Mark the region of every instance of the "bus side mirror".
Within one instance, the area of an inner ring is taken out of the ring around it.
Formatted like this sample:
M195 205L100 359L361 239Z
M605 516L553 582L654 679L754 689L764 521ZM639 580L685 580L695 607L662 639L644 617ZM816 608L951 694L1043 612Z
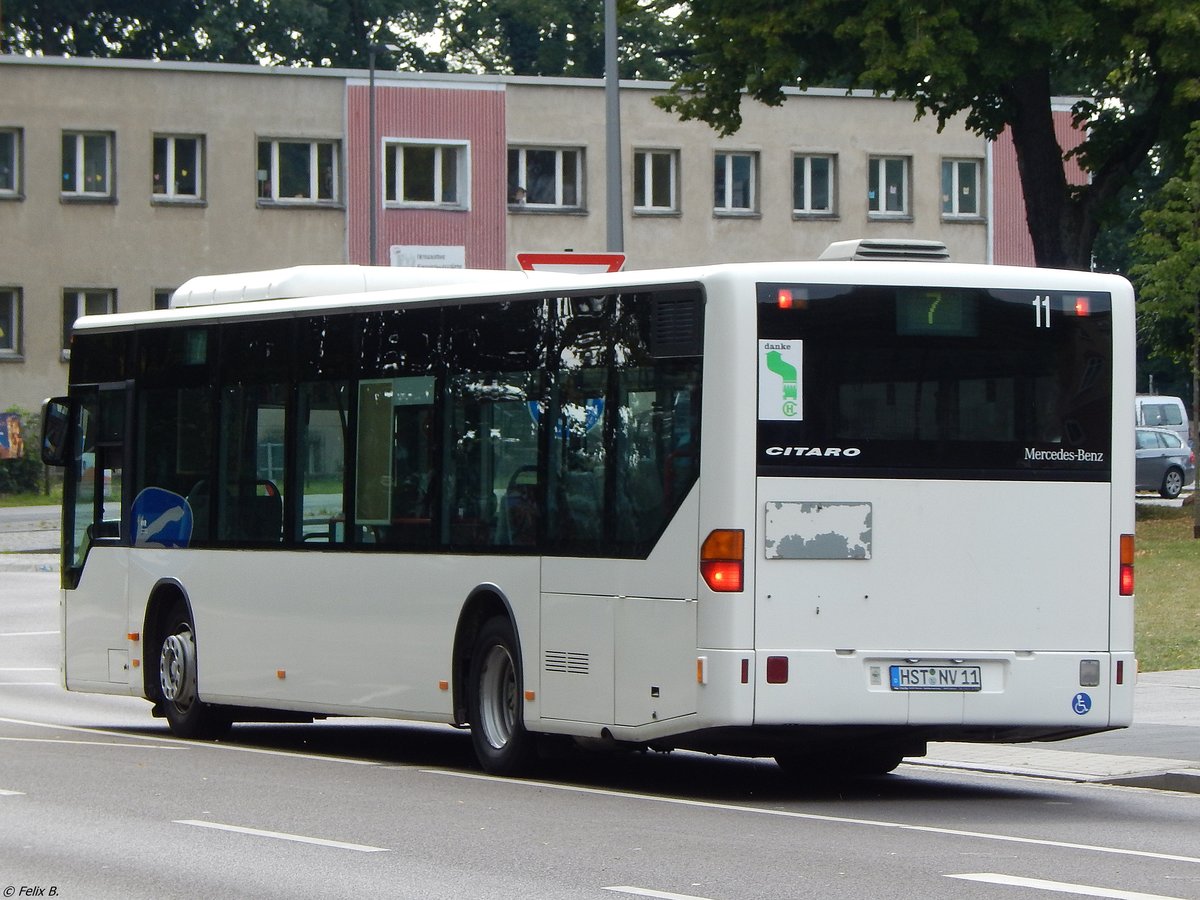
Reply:
M69 407L67 399L63 397L47 399L42 406L41 457L44 464L50 466L64 466L66 462L67 437L69 422Z

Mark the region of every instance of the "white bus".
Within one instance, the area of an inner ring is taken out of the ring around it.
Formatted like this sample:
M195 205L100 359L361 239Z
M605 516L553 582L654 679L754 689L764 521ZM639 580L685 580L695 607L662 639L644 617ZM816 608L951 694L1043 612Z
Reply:
M1049 741L1129 725L1133 698L1133 293L1122 278L1075 272L923 262L816 260L593 275L314 267L194 279L176 293L171 310L80 318L73 331L69 396L47 402L43 457L66 468L62 586L63 677L68 690L144 696L178 736L219 737L236 721L372 716L469 726L482 767L498 774L526 769L544 737L569 736L587 743L774 757L794 772L885 773L932 741Z

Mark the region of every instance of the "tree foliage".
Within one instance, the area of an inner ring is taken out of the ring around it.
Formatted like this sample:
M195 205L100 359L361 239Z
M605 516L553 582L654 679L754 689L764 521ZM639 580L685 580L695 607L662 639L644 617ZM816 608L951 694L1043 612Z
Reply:
M1141 215L1141 227L1131 243L1134 263L1129 272L1139 291L1138 325L1140 341L1151 347L1155 354L1188 364L1193 380L1193 424L1200 418L1200 122L1196 122L1186 137L1183 162L1176 175L1169 179Z
M915 103L917 115L934 114L941 126L961 114L968 128L991 139L1011 128L1038 263L1045 265L1088 268L1091 247L1104 216L1135 170L1156 145L1176 149L1188 124L1200 110L1200 56L1193 51L1200 36L1200 7L1175 0L754 0L691 0L683 26L693 40L694 66L678 77L664 105L687 118L699 118L727 134L739 128L742 91L767 104L782 103L783 88L835 85L867 89ZM1076 122L1088 135L1076 154L1091 179L1085 187L1068 185L1051 115L1051 96L1066 91L1086 97L1075 105Z
M0 52L25 52L55 55L321 66L366 67L371 45L376 45L379 65L417 71L464 71L532 75L597 77L604 74L604 3L599 0L353 0L39 0L1 0ZM676 74L686 53L667 0L619 0L621 77L664 80Z

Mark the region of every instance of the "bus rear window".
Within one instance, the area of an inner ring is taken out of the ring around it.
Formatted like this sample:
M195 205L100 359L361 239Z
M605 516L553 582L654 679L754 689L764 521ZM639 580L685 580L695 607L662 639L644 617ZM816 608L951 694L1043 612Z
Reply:
M1112 353L1111 297L1103 293L928 287L762 284L758 285L758 467L763 475L801 475L1079 480L1107 480L1110 475Z

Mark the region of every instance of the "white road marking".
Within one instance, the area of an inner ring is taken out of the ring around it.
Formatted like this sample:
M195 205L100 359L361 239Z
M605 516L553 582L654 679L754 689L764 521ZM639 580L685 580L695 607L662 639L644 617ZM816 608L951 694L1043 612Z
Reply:
M132 748L158 750L183 750L188 748L176 746L148 746L144 744L140 744L98 741L72 740L43 738L5 737L0 735L0 742L42 743L47 744L58 744Z
M995 833L979 832L925 825L827 815L713 802L528 780L518 780L482 774L435 769L420 769L423 773L436 775L497 782L523 787L532 787L580 794L649 801L667 804L757 815L880 828L1011 843L1032 845L1196 864L1200 864L1200 858L1173 854L1033 838Z
M0 672L56 672L59 670L54 667L0 667Z
M199 820L175 820L176 824L186 825L254 836L264 837L301 843L362 852L390 852L388 848L384 848L299 835L263 830Z
M1176 898L1163 895L1113 889L1005 875L993 873L948 874L946 877L965 880L1020 887L1024 887L1069 894L1117 900L1183 900L1183 898Z
M310 754L243 746L235 744L196 741L174 738L168 735L156 736L145 736L95 728L90 728L0 717L0 723L4 723L120 738L131 740L177 745L179 749L198 749L223 750L307 760L366 766L377 766L382 764L373 760L359 760L328 755Z
M602 889L607 891L632 895L641 897L654 898L658 900L709 900L701 897L629 886L610 886Z
M0 789L0 796L21 796L25 794L23 792L10 790Z

